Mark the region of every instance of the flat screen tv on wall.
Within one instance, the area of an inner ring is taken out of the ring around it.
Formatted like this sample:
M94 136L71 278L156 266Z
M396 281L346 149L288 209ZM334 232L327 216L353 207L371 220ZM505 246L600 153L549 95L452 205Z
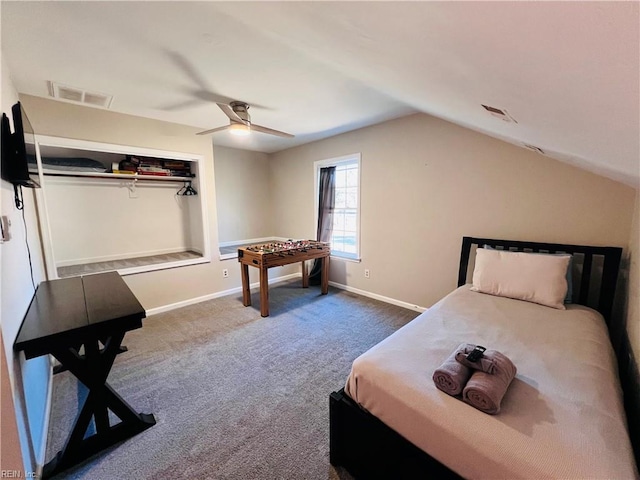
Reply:
M1 130L2 154L0 170L2 179L6 180L16 186L20 186L32 188L39 188L39 184L30 177L29 173L28 160L29 156L35 157L35 140L34 133L28 118L20 102L17 102L12 108L12 114L14 126L14 134L11 133L9 121L8 117L3 113Z

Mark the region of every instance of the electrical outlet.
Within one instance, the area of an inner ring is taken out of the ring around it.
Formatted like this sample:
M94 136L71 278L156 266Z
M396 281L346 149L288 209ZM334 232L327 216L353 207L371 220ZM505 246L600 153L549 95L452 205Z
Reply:
M223 278L227 278L229 277L229 273L228 269L224 269L222 270Z
M365 268L364 273L365 278L370 278L370 270Z

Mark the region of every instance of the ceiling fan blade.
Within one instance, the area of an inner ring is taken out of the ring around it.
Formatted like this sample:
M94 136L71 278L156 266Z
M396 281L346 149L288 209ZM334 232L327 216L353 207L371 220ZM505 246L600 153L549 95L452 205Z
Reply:
M178 111L193 108L197 106L201 105L201 101L196 99L191 100L175 104L160 106L156 108L165 111Z
M201 89L205 91L210 90L210 87L206 79L200 75L200 74L186 57L176 51L167 50L166 53L171 60L185 73L187 77Z
M268 134L279 136L281 137L292 138L294 137L294 135L280 131L272 129L252 123L251 124L251 130Z
M199 132L195 135L205 135L228 129L230 125L226 125L226 126L219 127L212 129L200 132Z
M233 110L230 105L222 103L216 103L219 107L229 118L232 121L243 123L245 123L245 121L239 116Z
M208 81L187 57L175 51L170 50L166 50L166 54L170 59L178 68L190 81L196 88L190 88L185 92L196 99L193 105L199 105L201 101L216 103L231 103L234 99L214 93L213 87ZM183 108L189 108L193 104L186 104ZM182 106L176 105L173 109L180 109Z

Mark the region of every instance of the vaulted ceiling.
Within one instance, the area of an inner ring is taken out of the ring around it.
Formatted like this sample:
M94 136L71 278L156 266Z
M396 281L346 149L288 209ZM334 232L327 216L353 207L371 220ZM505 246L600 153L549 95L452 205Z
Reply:
M521 146L527 144L542 149L547 155L637 187L640 183L640 18L638 2L82 2L1 2L2 51L18 92L48 97L48 81L113 96L111 110L209 129L229 123L215 102L237 100L248 102L254 123L295 134L292 140L259 133L240 139L226 131L211 135L216 144L267 152L273 152L415 112L423 112ZM504 110L514 121L507 122L483 109L482 104Z

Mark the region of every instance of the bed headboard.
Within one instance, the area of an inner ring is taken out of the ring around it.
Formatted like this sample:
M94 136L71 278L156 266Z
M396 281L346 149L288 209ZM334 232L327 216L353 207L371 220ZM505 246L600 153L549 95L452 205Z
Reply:
M610 327L611 314L622 251L620 247L604 247L532 242L490 239L486 238L463 237L458 279L458 286L464 285L467 281L472 250L473 246L489 245L493 248L513 251L549 253L568 253L573 255L572 267L573 287L573 302L593 308L601 313Z

